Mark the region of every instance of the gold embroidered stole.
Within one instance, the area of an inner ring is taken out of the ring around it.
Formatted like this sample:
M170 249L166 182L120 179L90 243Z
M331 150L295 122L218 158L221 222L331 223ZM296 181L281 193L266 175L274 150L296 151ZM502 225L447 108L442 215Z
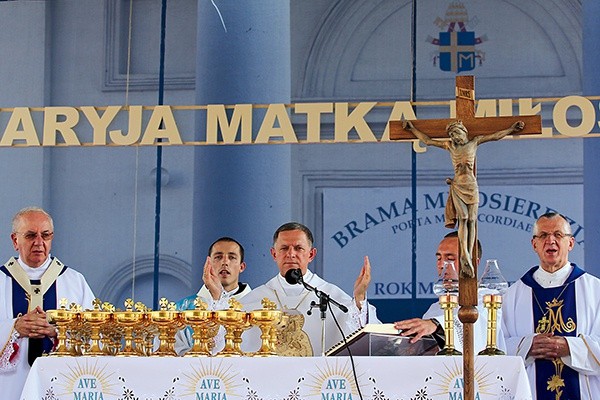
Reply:
M25 270L21 267L16 258L13 257L5 264L5 266L17 283L23 288L26 293L27 299L29 303L28 310L29 312L39 306L43 308L43 296L56 280L63 268L63 264L55 257L41 278L39 284L32 284L30 279Z

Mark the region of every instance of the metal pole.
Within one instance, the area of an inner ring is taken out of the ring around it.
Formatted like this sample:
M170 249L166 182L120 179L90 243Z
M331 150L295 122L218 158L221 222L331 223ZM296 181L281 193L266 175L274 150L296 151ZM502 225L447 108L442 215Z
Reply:
M153 309L158 310L159 294L159 265L160 243L160 225L161 203L161 190L162 150L162 146L158 144L156 156L156 182L155 205L155 224L154 247L154 255L153 276L154 280L153 291ZM158 95L158 105L164 105L164 70L165 48L166 24L166 16L167 0L162 0L161 17L160 46L159 78Z
M411 196L412 208L411 213L412 225L411 229L412 241L412 269L411 288L412 294L411 298L415 301L417 293L417 206L417 153L411 145ZM412 60L411 77L411 95L410 101L415 102L417 97L416 94L417 90L416 81L417 74L416 69L416 36L417 0L413 0L412 4L411 39L411 56Z

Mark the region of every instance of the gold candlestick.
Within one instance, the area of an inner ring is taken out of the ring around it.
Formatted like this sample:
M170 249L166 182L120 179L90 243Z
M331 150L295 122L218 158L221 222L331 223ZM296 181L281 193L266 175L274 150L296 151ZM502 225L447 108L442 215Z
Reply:
M454 315L453 311L458 305L458 296L453 294L444 294L439 296L440 307L444 310L444 322L445 344L444 348L437 353L437 355L463 355L460 351L456 350L454 346Z
M486 348L478 353L480 355L505 355L504 352L497 348L497 311L502 305L502 295L484 295L483 301L485 306L488 311L487 332L487 341Z

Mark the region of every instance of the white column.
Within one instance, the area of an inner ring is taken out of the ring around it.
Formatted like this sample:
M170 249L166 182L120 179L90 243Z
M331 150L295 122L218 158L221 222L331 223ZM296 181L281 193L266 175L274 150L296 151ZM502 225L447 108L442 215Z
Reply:
M200 287L202 270L208 246L219 236L232 236L245 246L248 268L240 278L254 286L263 283L277 272L269 252L272 234L279 225L289 221L291 214L290 145L203 146L195 149L195 167L193 229L194 250L193 255L193 280ZM290 9L288 0L254 0L250 1L228 0L215 2L221 13L225 27L223 27L217 11L210 0L200 0L198 5L197 65L196 104L290 103ZM202 116L198 116L198 132L204 135L205 127ZM255 112L254 131L260 127L261 116Z

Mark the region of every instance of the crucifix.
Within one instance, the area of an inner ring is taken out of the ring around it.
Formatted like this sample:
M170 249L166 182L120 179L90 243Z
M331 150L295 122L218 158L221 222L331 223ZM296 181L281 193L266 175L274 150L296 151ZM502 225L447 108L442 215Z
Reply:
M471 400L475 398L474 375L474 351L473 324L478 319L477 304L478 300L477 291L478 287L476 268L479 255L476 250L477 234L478 188L476 177L476 149L478 145L488 141L499 140L510 134L542 134L541 116L511 116L475 118L474 76L456 76L456 119L442 119L403 121L390 121L390 139L395 140L418 138L426 144L441 148L449 151L455 173L454 177L446 180L450 186L445 215L447 227L453 229L458 222L459 256L459 308L458 316L463 325L463 356L464 400Z

